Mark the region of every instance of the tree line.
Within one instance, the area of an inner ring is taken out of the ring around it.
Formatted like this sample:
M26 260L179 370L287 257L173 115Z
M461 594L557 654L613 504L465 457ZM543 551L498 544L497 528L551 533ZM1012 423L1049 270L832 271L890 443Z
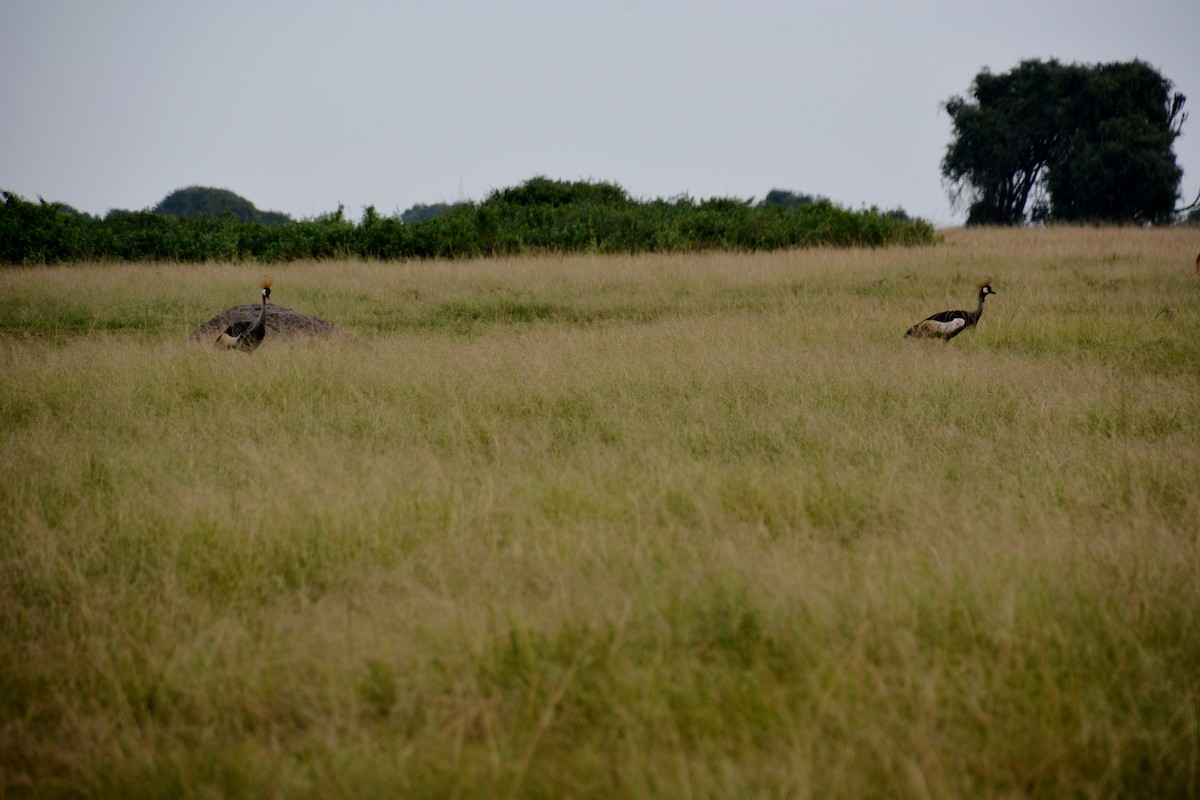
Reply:
M370 206L359 221L347 220L343 209L299 222L228 213L170 213L169 209L110 212L102 218L82 214L60 203L28 201L10 192L0 192L0 263L33 264L85 261L271 262L342 258L386 259L461 258L539 253L596 253L693 252L709 250L767 250L814 246L928 245L937 239L931 223L910 217L901 210L848 209L823 199L778 192L770 203L723 198L698 201L688 197L643 201L632 198L617 184L585 181L567 182L537 176L515 187L495 191L480 203L464 202L440 208L418 221L380 214Z
M110 212L98 219L58 202L30 202L10 192L0 192L0 263L19 264L83 261L278 261L351 257L385 259L474 257L546 252L630 253L776 249L811 246L872 246L930 244L937 238L929 222L909 217L903 210L847 209L819 196L774 189L759 203L732 198L636 200L617 184L585 181L565 182L537 176L516 187L495 191L482 202L420 204L399 215L385 217L369 206L358 223L347 219L343 210L296 222L280 212L262 211L230 191L191 186L172 193L151 210ZM1200 200L1179 209L1181 173L1172 149L1186 119L1184 95L1144 61L1092 65L1026 60L1005 74L978 73L966 94L945 101L953 132L940 168L953 202L967 210L967 224L1084 223L1167 224L1183 219L1200 223Z

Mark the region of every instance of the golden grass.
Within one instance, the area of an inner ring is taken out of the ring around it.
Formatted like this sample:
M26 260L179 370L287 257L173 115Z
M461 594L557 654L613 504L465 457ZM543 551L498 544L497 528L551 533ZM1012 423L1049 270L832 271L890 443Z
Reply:
M1186 230L1056 229L1040 231L951 231L939 248L418 263L293 264L272 269L274 302L337 322L346 335L329 341L268 341L251 356L184 344L190 331L223 307L254 300L261 269L223 265L87 266L0 272L0 796L771 796L826 797L1195 796L1200 785L1200 500L1200 292L1190 268L1197 238ZM938 310L972 306L974 282L989 274L996 290L978 327L947 344L904 340L906 327Z

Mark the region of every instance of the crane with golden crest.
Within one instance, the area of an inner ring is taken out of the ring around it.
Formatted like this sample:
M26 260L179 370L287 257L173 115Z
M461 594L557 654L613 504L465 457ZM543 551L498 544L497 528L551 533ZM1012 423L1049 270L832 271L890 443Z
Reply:
M253 321L240 321L229 325L216 341L217 346L228 349L236 349L248 351L252 351L260 345L265 338L267 313L267 304L271 294L271 282L270 278L264 278L261 284L261 310L257 319Z
M974 312L960 310L942 311L927 318L909 328L904 336L918 338L936 338L947 342L965 330L976 325L981 317L986 297L997 293L992 289L990 278L985 278L977 283L978 297L978 306Z

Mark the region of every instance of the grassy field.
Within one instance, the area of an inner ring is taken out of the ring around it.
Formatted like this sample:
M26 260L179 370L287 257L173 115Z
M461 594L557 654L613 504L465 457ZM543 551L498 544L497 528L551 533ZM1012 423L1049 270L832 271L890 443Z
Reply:
M273 302L335 321L345 334L329 341L270 341L250 356L185 343L190 331L227 306L255 302L261 269L223 265L83 266L0 271L0 797L639 797L951 798L1200 796L1200 284L1192 266L1200 241L1194 230L949 231L941 247L738 255L549 258L441 263L302 263L272 267ZM939 309L974 307L974 282L988 274L996 290L978 327L947 344L904 340L906 327Z

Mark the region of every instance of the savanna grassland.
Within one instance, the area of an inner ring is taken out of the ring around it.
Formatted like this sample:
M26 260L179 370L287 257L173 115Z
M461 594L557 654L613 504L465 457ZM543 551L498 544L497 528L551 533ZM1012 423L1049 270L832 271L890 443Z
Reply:
M1200 281L1192 268L1200 237L1187 229L950 230L939 247L794 251L760 254L541 257L443 262L272 264L273 302L336 322L343 334L330 340L269 340L250 356L186 343L189 332L221 309L256 300L261 267L241 265L75 265L0 272L0 797L1157 797L1200 796ZM974 308L974 283L989 274L996 290L978 328L946 344L903 339L907 326L942 308Z

